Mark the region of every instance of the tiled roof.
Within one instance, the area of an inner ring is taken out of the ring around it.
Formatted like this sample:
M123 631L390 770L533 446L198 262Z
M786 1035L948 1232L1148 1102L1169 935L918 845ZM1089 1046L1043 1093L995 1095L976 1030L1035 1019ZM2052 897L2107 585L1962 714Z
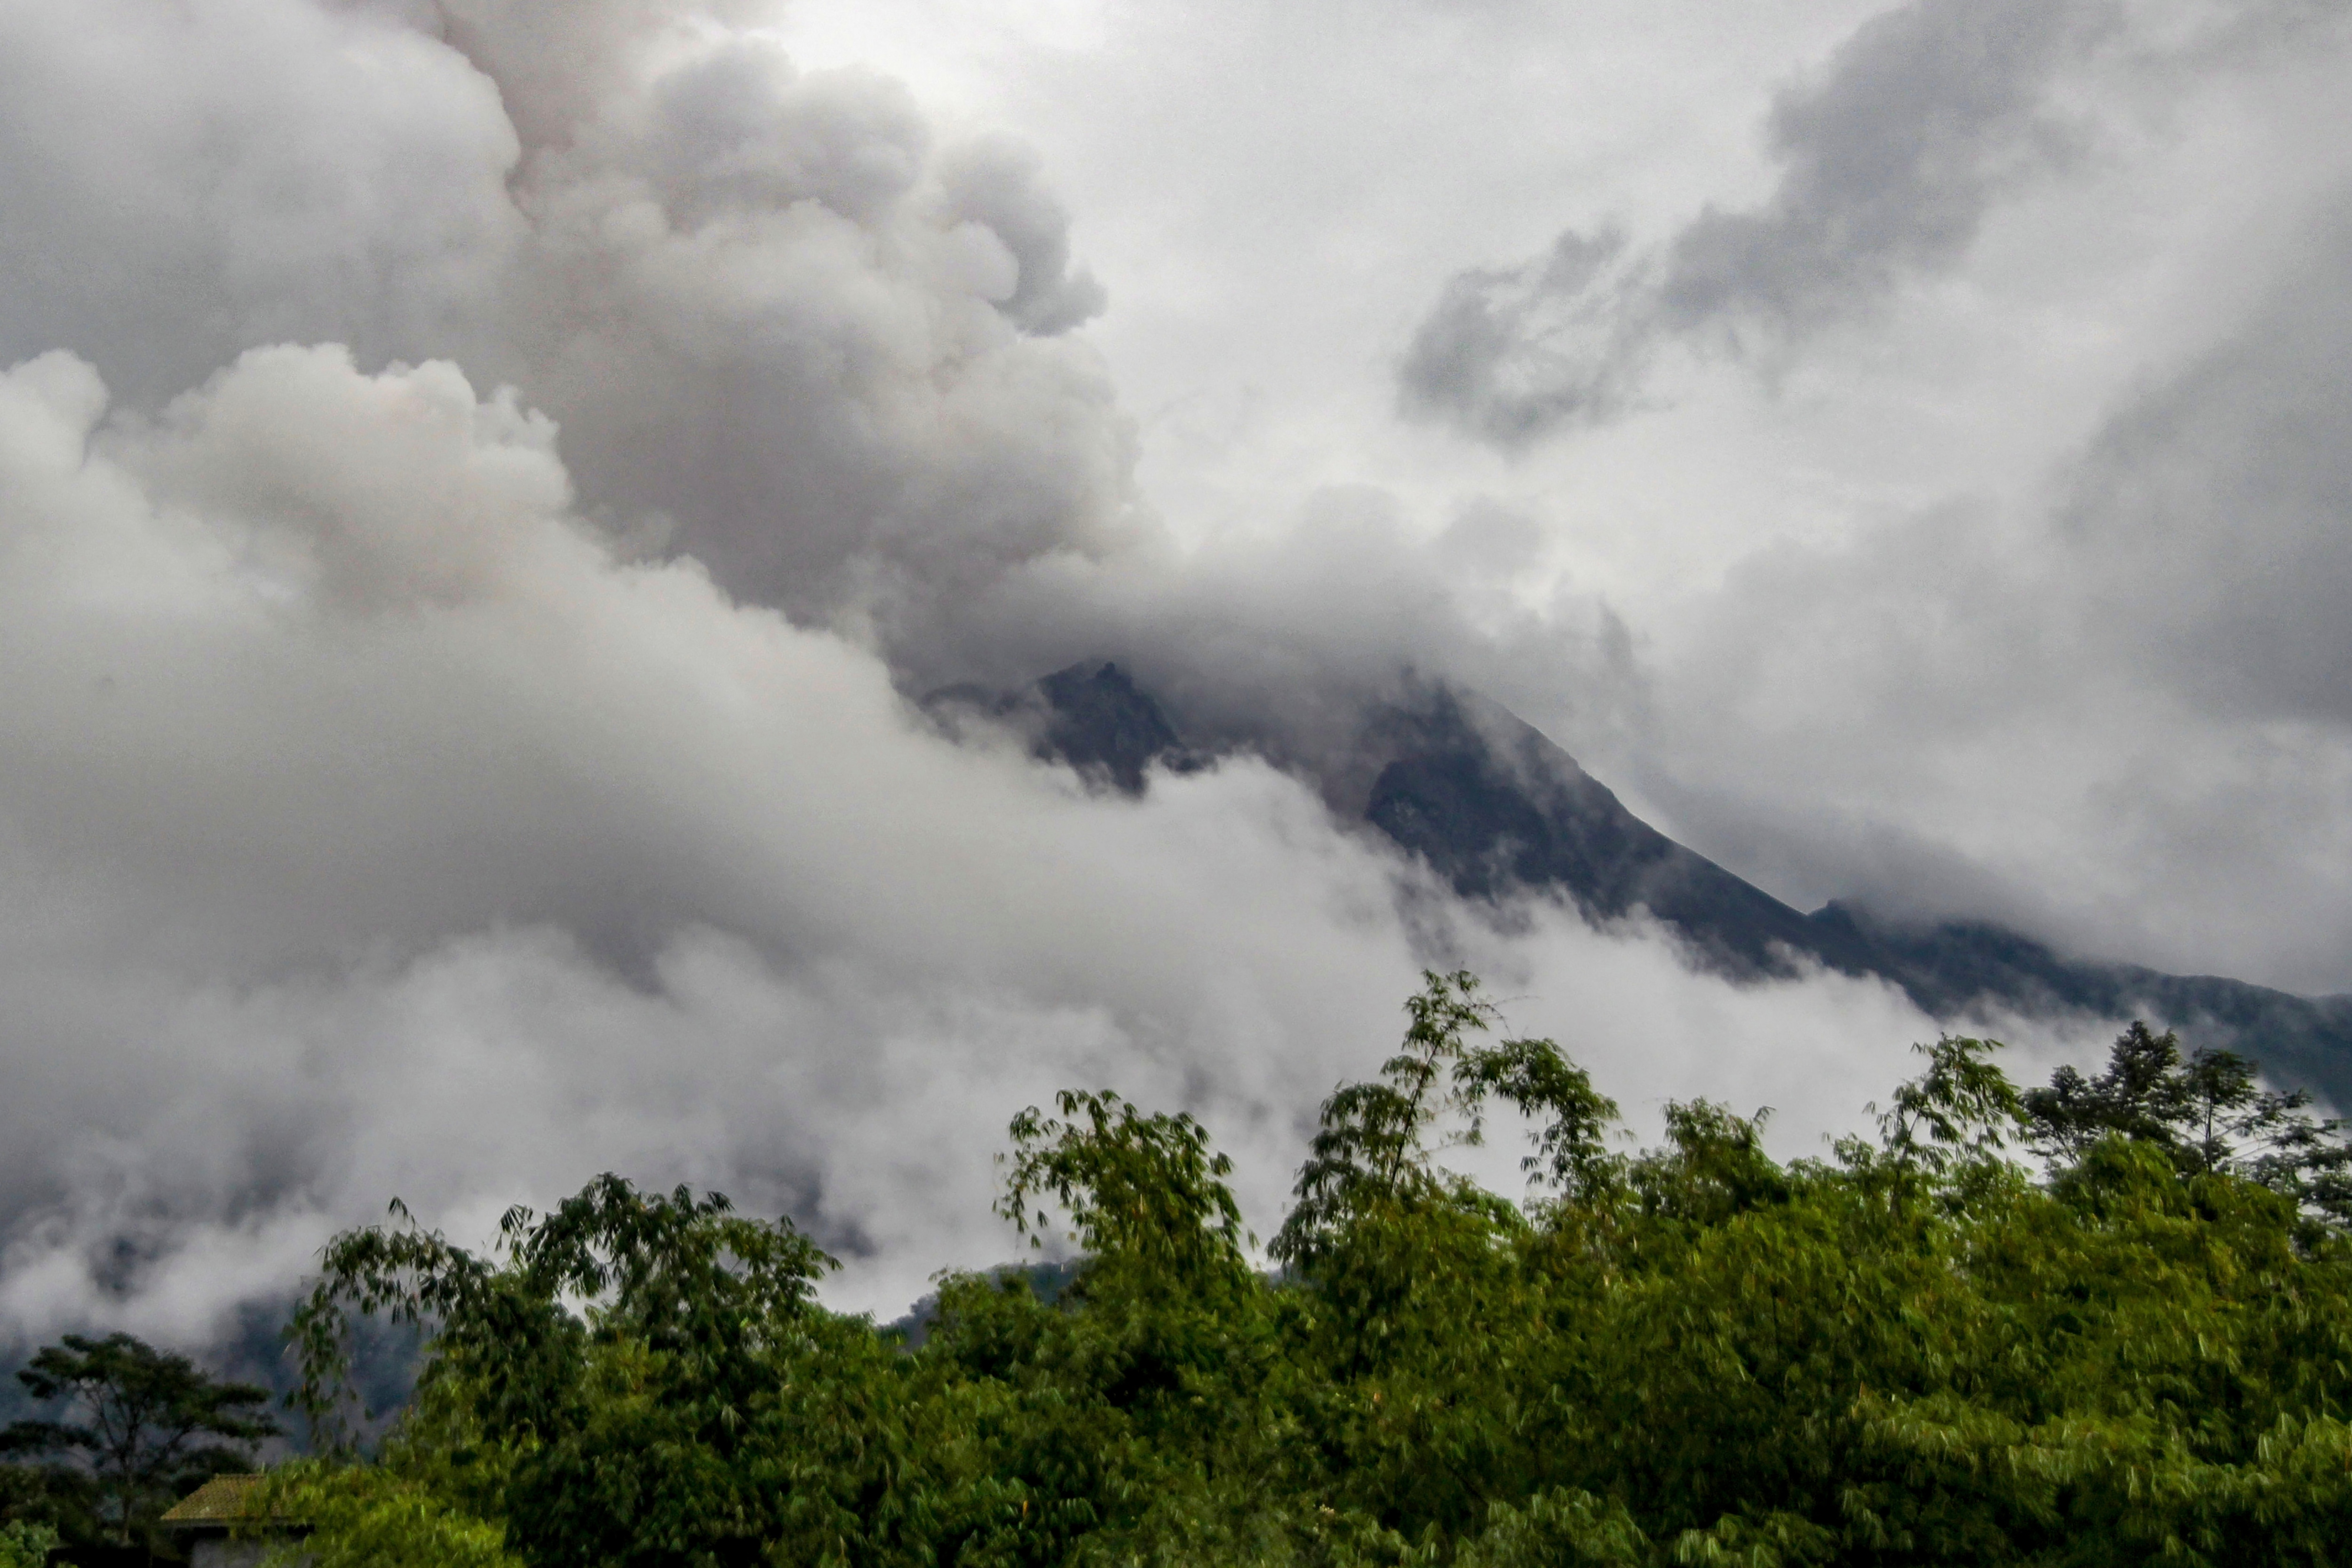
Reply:
M241 1521L259 1521L269 1517L260 1491L269 1478L257 1474L219 1476L210 1479L163 1515L161 1522L172 1526L226 1525Z

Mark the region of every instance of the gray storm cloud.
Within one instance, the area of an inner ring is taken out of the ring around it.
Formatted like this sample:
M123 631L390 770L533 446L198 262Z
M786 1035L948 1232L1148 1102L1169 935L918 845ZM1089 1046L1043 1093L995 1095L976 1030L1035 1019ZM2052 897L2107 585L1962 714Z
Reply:
M2352 629L2340 611L2352 575L2352 195L2339 192L2241 329L2168 381L2121 407L2083 456L2059 518L2059 541L2119 657L2157 673L2185 698L2210 711L2269 722L2352 729Z

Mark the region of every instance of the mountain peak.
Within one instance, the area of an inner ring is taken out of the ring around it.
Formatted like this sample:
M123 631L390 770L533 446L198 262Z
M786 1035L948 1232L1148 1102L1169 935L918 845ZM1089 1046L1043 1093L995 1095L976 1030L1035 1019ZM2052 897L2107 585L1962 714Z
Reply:
M971 685L945 687L925 697L923 706L935 714L958 709L975 711L1027 737L1034 756L1068 766L1083 777L1134 796L1143 792L1148 770L1155 764L1181 772L1204 766L1204 758L1186 747L1160 705L1114 661L1082 661L1052 673L1019 690L1005 692Z
M1465 899L1498 905L1527 898L1562 900L1597 925L1646 915L1675 936L1696 965L1741 980L1791 977L1811 967L1892 982L1933 1018L1958 1021L1990 1012L2152 1019L2202 1044L2227 1046L2261 1058L2273 1073L2352 1104L2352 998L2308 999L2219 977L2179 977L2139 967L2068 957L2028 936L1981 921L1903 926L1842 901L1804 915L1643 822L1560 747L1496 703L1439 685L1416 685L1404 696L1369 707L1360 718L1357 751L1313 779L1341 817L1352 816L1427 866ZM926 703L972 706L1029 735L1034 752L1131 795L1143 793L1152 767L1187 772L1210 759L1186 744L1176 719L1118 663L1089 660L1055 671L1014 694L951 687Z

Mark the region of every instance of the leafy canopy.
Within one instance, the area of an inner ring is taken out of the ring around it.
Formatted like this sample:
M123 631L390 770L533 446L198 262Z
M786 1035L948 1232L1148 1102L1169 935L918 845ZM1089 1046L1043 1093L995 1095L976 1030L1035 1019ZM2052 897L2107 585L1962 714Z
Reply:
M1010 1126L1016 1149L997 1211L1041 1247L1051 1218L1039 1201L1049 1196L1067 1211L1073 1227L1068 1238L1095 1257L1130 1260L1154 1277L1194 1285L1243 1269L1241 1216L1235 1200L1222 1180L1232 1171L1228 1156L1209 1154L1206 1131L1187 1113L1143 1115L1116 1093L1063 1091L1055 1101L1063 1119L1046 1118L1034 1105L1019 1113Z
M1014 1117L999 1211L1035 1244L1058 1228L1080 1249L1075 1283L1048 1301L1019 1270L944 1277L919 1344L814 1301L827 1259L786 1222L745 1219L713 1195L650 1195L607 1176L545 1218L517 1210L488 1255L471 1254L407 1219L338 1238L294 1330L319 1419L343 1409L342 1325L353 1310L407 1318L429 1332L419 1392L378 1451L295 1472L320 1563L968 1565L1211 1564L1663 1568L1664 1564L2343 1564L2352 1551L2352 1252L2336 1183L2347 1160L2340 1127L2261 1082L2252 1063L2133 1028L2103 1071L2020 1092L1988 1040L1938 1040L1876 1119L1821 1159L1775 1160L1754 1115L1703 1101L1669 1105L1654 1147L1615 1153L1617 1109L1552 1040L1504 1039L1474 976L1427 975L1394 1054L1327 1098L1266 1274L1255 1271L1228 1163L1189 1113L1147 1112L1106 1091L1071 1091ZM1525 1124L1530 1191L1514 1202L1447 1170L1443 1154L1505 1116Z
M2313 1116L2308 1091L2280 1092L2263 1087L2255 1062L2231 1051L2207 1048L2184 1055L2177 1033L2156 1034L2136 1020L2115 1043L2106 1070L2094 1079L2063 1066L2047 1087L2028 1091L2021 1100L2038 1153L2064 1163L2078 1163L2099 1140L2117 1136L2161 1150L2187 1176L2225 1173L2251 1180L2293 1197L2339 1228L2352 1222L2352 1145L2343 1137L2344 1122Z

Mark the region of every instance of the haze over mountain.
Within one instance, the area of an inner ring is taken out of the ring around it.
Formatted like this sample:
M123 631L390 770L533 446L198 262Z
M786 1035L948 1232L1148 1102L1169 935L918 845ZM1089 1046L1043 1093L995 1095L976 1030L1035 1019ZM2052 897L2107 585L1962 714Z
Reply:
M1804 915L1651 828L1542 733L1490 702L1438 685L1362 715L1356 747L1317 781L1340 815L1362 822L1423 862L1464 898L1486 902L1507 917L1514 900L1556 899L1598 925L1648 916L1675 935L1696 964L1743 981L1796 977L1810 967L1893 980L1927 1014L1961 1028L1988 1018L2079 1016L2105 1023L2137 1019L2179 1030L2189 1046L2232 1049L2258 1059L2281 1081L2341 1103L2352 1101L2352 995L2309 998L2221 977L2168 975L2145 967L2063 956L2043 943L1989 922L1895 923L1835 900ZM1207 766L1157 701L1114 662L1073 664L1012 694L949 687L929 699L934 711L970 707L1025 730L1037 752L1122 791L1141 793L1152 768L1182 772Z
M1810 1155L1958 1018L2011 1040L2021 1080L2092 1058L2141 998L2207 1029L2260 1013L2280 1070L2336 1082L2282 1019L2337 1029L2336 1007L2156 976L2218 974L2317 997L2352 988L2352 14L2332 0L1776 0L1738 12L1444 0L1027 0L983 8L929 0L0 0L0 1342L116 1325L177 1345L236 1340L313 1264L321 1239L397 1197L467 1241L608 1169L792 1216L845 1261L832 1299L898 1313L941 1265L996 1263L1013 1243L991 1210L997 1128L1067 1085L1194 1113L1234 1155L1263 1235L1332 1085L1380 1058L1424 965L1477 968L1520 1031L1556 1037L1648 1127L1691 1095L1772 1107L1775 1147ZM1115 656L1151 708L1079 679L1026 696L1038 674ZM1056 761L1077 722L1108 724L1105 786ZM921 699L962 683L984 723L945 719Z

